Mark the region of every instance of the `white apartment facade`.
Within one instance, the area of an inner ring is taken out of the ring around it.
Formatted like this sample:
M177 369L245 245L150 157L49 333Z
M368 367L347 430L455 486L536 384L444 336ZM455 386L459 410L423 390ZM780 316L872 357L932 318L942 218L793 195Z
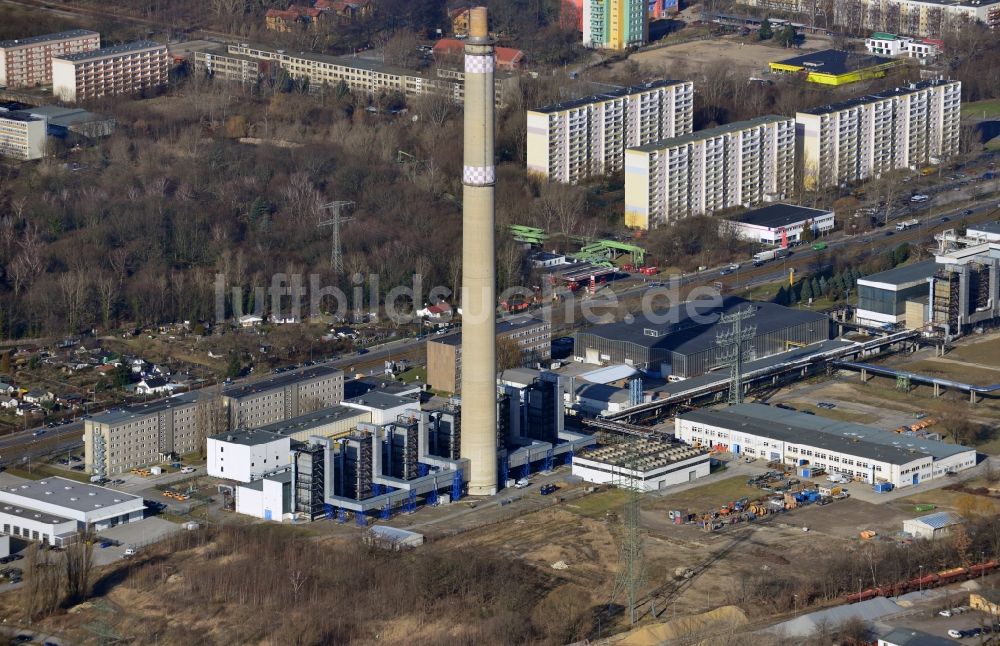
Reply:
M792 118L772 115L710 129L629 149L625 153L625 225L632 228L648 229L670 223L679 218L703 214L740 205L747 207L761 202L785 199L795 188L795 124Z
M865 42L867 51L873 55L910 58L916 59L923 63L929 62L938 56L943 47L942 41L926 38L921 39L899 36L875 31Z
M132 43L86 52L64 55L52 58L52 73L53 95L64 101L73 102L113 95L130 94L165 84L168 79L170 59L166 46L152 41L137 41Z
M228 413L230 429L245 428L255 428L296 417L302 414L340 403L344 394L344 372L327 366L316 366L307 369L274 377L259 381L227 388L222 394L222 402Z
M211 476L246 483L259 479L264 475L289 466L291 462L290 452L291 442L289 437L257 429L230 432L212 436L207 439L207 473Z
M574 183L588 176L605 174L618 171L624 166L624 149L691 133L693 128L693 83L689 81L660 80L641 85L527 111L527 169L529 173L566 183Z
M863 180L896 169L915 169L923 165L937 163L959 153L961 111L961 85L959 81L929 80L843 102L797 113L795 118L800 150L803 182L806 189L815 190Z
M52 57L96 50L100 48L100 36L97 32L81 29L62 32L4 41L0 41L0 86L11 88L32 87L52 83Z
M46 140L46 120L36 117L24 112L0 112L0 155L20 160L32 160L44 157Z

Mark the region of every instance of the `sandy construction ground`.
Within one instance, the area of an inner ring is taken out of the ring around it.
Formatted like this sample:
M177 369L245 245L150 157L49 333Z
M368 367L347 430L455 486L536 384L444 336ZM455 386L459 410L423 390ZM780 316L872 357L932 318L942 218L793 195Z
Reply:
M813 51L830 47L829 39L823 35L809 35L801 49L785 49L776 46L762 44L752 37L729 36L704 40L693 41L639 52L629 58L645 68L660 69L669 74L673 69L700 70L717 63L722 63L750 74L760 75L767 72L769 62L792 57L809 51Z

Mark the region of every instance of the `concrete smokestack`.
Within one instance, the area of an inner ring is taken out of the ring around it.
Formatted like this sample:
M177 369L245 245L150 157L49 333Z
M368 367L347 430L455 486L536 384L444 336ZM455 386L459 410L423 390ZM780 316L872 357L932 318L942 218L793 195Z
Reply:
M489 37L486 7L471 8L469 35L464 48L464 124L463 193L462 374L461 379L462 423L461 456L470 460L469 495L494 495L497 491L497 404L495 347L496 309L495 241L494 90L495 43Z

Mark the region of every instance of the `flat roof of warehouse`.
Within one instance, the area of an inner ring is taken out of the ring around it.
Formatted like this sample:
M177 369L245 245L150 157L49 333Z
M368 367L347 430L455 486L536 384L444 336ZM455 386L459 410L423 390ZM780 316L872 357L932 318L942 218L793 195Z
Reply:
M818 218L830 214L832 211L782 203L778 203L751 210L731 216L727 219L738 222L772 229Z
M223 391L224 396L237 399L273 389L282 388L295 383L318 378L333 376L338 373L342 375L342 371L331 366L320 365L280 374L247 384L230 386Z
M797 66L821 73L835 75L841 75L861 69L886 63L893 62L893 59L866 54L862 54L834 49L825 49L774 62L782 65Z
M902 286L925 281L935 273L937 265L934 259L927 260L905 265L867 276L859 278L858 282L863 284L882 283L898 286Z
M78 482L61 477L51 477L41 480L24 482L0 488L0 501L6 504L9 500L8 496L18 496L82 512L90 512L100 507L107 507L124 502L142 502L142 498L128 493L91 484Z
M547 105L531 110L532 112L547 113L562 111L604 101L653 89L686 83L687 81L681 80L661 79L643 84L627 87L623 87L580 98Z
M378 391L371 391L357 397L345 401L346 404L355 404L358 406L382 410L389 410L403 406L412 406L419 410L420 404L419 400L408 397L386 393Z
M335 405L289 419L262 426L258 430L281 435L289 435L306 431L324 425L369 414L359 409L340 405Z
M752 304L755 312L751 323L757 327L758 336L799 324L828 324L829 319L825 314L804 310L789 308L772 303L756 301L752 302L736 297L728 296L722 298L704 299L683 303L657 315L667 322L655 322L644 316L635 317L632 322L619 322L595 326L579 332L577 338L583 335L591 335L613 341L632 343L638 346L675 352L682 354L691 354L717 347L716 335L718 318L722 312L730 313Z
M904 465L928 455L924 453L863 440L856 440L829 433L821 432L793 423L787 423L776 418L768 419L744 414L739 405L719 410L698 410L678 415L680 419L722 427L732 430L784 442L803 445L891 464ZM761 406L770 411L793 412L766 406Z
M908 452L912 451L929 455L936 459L941 459L974 450L966 446L946 443L942 441L903 435L869 426L826 418L822 416L803 413L760 404L746 403L732 406L724 410L729 414L755 419L766 425L782 425L787 428L795 429L800 433L817 433L836 438L853 446L865 443L875 444L882 447Z

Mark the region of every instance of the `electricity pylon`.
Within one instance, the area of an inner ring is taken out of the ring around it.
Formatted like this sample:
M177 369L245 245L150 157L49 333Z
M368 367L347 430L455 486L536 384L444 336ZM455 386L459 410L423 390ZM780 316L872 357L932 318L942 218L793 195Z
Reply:
M619 567L609 605L619 597L624 596L628 607L630 625L634 625L639 621L638 602L640 593L645 581L643 541L639 525L641 489L643 481L637 476L638 462L638 444L644 440L633 437L621 438L624 451L616 480L617 487L627 490L627 498L624 506L622 519L619 552Z
M320 228L326 226L330 226L332 230L331 259L331 269L338 275L342 275L344 270L340 234L340 230L341 224L354 219L353 217L344 217L342 214L342 209L353 206L355 203L351 201L332 201L319 207L320 211L329 211L332 216L328 219L319 221L317 226Z
M728 365L730 370L730 381L728 397L729 405L743 403L743 363L751 358L751 348L746 346L754 337L756 333L756 325L744 325L744 322L754 316L754 308L751 304L742 309L731 313L724 313L720 315L718 323L722 325L728 324L732 326L728 332L721 332L716 335L716 342L722 349L722 365Z

